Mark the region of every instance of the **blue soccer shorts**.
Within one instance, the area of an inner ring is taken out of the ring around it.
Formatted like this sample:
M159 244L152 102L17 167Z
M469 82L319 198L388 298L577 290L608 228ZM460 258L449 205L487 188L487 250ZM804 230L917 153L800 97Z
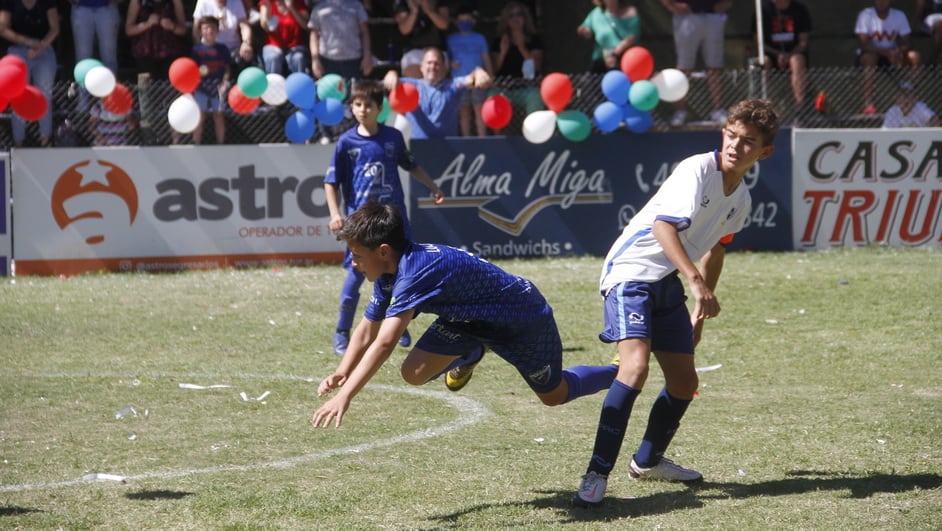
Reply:
M676 273L659 281L651 283L630 281L617 284L609 290L604 301L604 329L598 336L603 342L610 343L632 338L650 339L652 352L694 353L693 330L688 309L685 303L687 298L681 281Z
M516 368L535 393L547 393L559 386L562 378L562 341L551 309L547 304L545 313L525 323L494 323L477 321L465 322L448 321L440 318L433 322L416 344L416 348L432 353L453 356L465 356L484 345Z

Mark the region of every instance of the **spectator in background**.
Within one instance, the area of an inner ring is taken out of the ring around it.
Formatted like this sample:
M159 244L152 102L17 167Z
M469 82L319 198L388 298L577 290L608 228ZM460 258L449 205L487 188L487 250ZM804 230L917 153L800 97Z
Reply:
M941 124L938 116L923 102L917 100L912 82L905 81L900 84L896 99L896 104L887 111L882 125L883 129L907 127L937 127Z
M118 33L121 22L121 16L117 5L122 0L72 0L71 19L76 62L94 56L96 40L100 61L114 73L118 74Z
M698 49L702 54L707 76L707 86L713 108L709 119L718 124L725 124L726 118L723 102L722 75L723 71L726 13L732 6L733 0L661 0L661 2L672 14L674 40L677 57L677 68L689 76L695 65ZM681 127L687 120L686 98L676 104L676 110L670 122L673 127Z
M51 146L51 137L53 133L53 101L52 93L57 66L57 60L53 44L60 32L60 22L59 13L54 0L1 0L0 5L0 36L9 43L7 53L22 58L27 66L27 82L39 89L45 95L49 108L39 121L40 145L44 147ZM12 121L12 130L14 146L22 147L26 136L26 122L14 113Z
M444 54L439 48L429 47L424 54L421 67L422 79L400 78L396 70L389 70L384 79L384 84L391 93L400 82L406 82L415 85L419 94L419 107L406 115L411 127L413 139L440 138L458 135L458 117L462 94L467 88L486 88L490 86L491 79L488 73L481 68L476 68L469 74L461 78L450 78Z
M586 39L594 39L594 48L592 56L592 71L596 73L603 73L610 70L619 68L621 54L630 47L638 44L640 37L640 22L637 9L626 0L593 0L595 6L588 14L577 30L578 35Z
M495 75L500 86L491 91L504 94L511 102L518 114L522 108L523 116L545 108L536 83L526 81L542 74L543 66L544 47L542 39L536 32L534 20L529 8L521 2L511 0L504 5L499 16L496 37L491 47Z
M106 109L101 99L96 99L89 112L89 130L91 134L93 145L98 146L120 146L132 144L131 138L138 125L137 117L132 111L122 114L112 113Z
M154 79L167 79L170 64L177 58L184 55L184 45L187 28L182 0L130 0L125 22L125 31L131 42L131 50L136 63L138 72L148 74Z
M256 56L252 43L252 29L248 21L246 10L242 0L197 0L193 14L193 38L195 44L199 44L202 38L201 31L201 19L211 17L217 19L219 28L217 42L226 46L230 53L233 64L240 70L247 66L254 64Z
M940 52L942 52L942 0L916 0L916 19L922 21L923 27L930 36L931 43L930 50L930 54L926 62L928 63L940 61Z
M791 86L796 109L804 103L806 83L805 85L808 57L809 36L812 28L811 18L808 10L804 5L796 0L775 0L764 2L762 7L765 61L766 71L774 68L780 70L789 70L791 74ZM756 28L754 15L751 27Z
M462 77L467 75L477 68L482 68L491 76L493 72L487 41L483 35L473 30L476 20L473 10L468 7L462 7L458 10L456 21L457 31L450 34L447 39L449 56L451 61L451 69L453 77ZM487 136L487 128L482 119L481 110L483 103L487 96L487 89L481 88L474 88L464 91L462 96L459 116L460 128L462 136L472 136L472 122L477 136Z
M304 31L310 15L304 0L263 0L259 3L260 23L265 33L265 42L262 49L262 55L265 71L269 73L285 74L284 68L287 64L288 73L307 72L309 63L307 37Z
M426 48L433 47L444 49L445 45L444 32L448 30L449 25L450 9L446 6L438 6L435 0L397 0L394 10L396 23L400 34L404 37L401 62L402 76L409 78L422 78L421 68Z
M367 12L359 0L322 0L313 6L307 26L310 30L310 46L312 74L317 79L328 73L338 74L345 79L355 79L369 75L373 67L373 62Z
M881 66L914 67L920 64L920 54L910 46L911 29L908 19L902 11L890 7L891 0L874 0L874 6L865 8L859 12L854 30L859 39L858 58L863 70L862 74L864 105L863 113L869 115L875 114L877 110L874 104L873 93L876 67Z
M201 117L198 125L193 132L193 140L195 144L202 144L203 125L207 115L211 113L213 117L216 144L225 144L225 119L224 115L230 83L232 58L229 48L216 40L219 32L219 20L214 17L202 17L199 22L199 26L201 39L193 46L192 57L200 67L201 75L200 83L193 95L201 109Z

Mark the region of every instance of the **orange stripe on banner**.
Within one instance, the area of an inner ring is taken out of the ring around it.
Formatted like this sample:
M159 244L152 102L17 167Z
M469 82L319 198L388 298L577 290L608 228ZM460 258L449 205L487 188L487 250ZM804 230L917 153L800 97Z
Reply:
M309 266L319 264L338 264L342 262L343 252L314 253L241 254L237 255L203 255L155 257L72 259L42 260L15 260L16 275L73 275L90 272L102 271L125 272L175 272L189 270L206 270L231 267L238 268L281 266Z

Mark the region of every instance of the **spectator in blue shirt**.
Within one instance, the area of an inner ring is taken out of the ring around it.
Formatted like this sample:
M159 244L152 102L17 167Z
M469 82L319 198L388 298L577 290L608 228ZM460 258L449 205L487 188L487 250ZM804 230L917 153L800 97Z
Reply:
M461 7L458 12L455 23L457 31L450 34L447 39L448 53L452 62L451 66L452 76L461 77L468 75L476 68L483 68L488 74L493 75L493 70L486 38L480 33L474 31L476 20L473 10L469 7ZM460 128L462 136L472 136L472 122L477 136L487 136L487 128L481 116L481 109L488 91L482 88L471 88L463 93L461 100L460 113Z

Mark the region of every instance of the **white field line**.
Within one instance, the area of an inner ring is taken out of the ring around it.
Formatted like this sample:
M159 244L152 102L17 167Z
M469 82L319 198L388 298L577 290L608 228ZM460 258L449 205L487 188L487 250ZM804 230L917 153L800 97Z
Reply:
M400 387L378 384L366 386L367 390L376 390L421 396L439 400L446 403L458 411L458 417L450 422L390 438L288 458L276 461L242 465L221 465L213 467L160 472L152 472L124 477L125 482L138 480L179 478L193 475L226 472L241 472L269 468L283 469L336 456L361 453L376 449L440 436L478 423L490 414L489 410L480 402L451 393L414 388ZM87 484L94 480L75 479L57 482L30 483L10 485L0 485L0 492L13 492L68 487ZM295 376L257 375L197 375L191 374L184 377L191 379L202 378L253 378L310 380ZM76 376L77 375L40 375L48 377ZM107 377L109 376L96 374L89 377Z

